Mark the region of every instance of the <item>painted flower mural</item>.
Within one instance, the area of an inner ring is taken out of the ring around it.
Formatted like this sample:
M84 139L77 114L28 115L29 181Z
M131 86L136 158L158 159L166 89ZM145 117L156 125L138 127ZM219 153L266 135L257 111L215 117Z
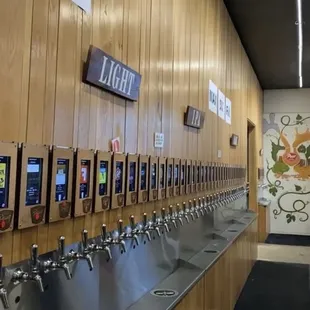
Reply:
M272 201L271 207L273 218L270 223L279 228L279 224L273 221L281 219L282 225L285 217L285 224L303 223L309 221L309 210L308 210L310 190L309 184L310 174L310 115L290 114L270 114L264 116L264 139L266 180L268 184L268 192ZM301 228L296 226L293 233L304 233L304 227L302 232L297 232ZM310 235L310 223L308 229Z

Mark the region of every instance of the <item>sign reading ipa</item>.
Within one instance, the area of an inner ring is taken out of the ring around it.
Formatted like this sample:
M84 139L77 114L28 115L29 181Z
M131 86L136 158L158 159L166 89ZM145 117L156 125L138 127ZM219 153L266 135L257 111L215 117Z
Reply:
M130 100L134 101L138 100L141 81L141 75L132 69L112 57L101 50L91 45L88 54L88 58L86 63L83 81L89 83L117 94Z

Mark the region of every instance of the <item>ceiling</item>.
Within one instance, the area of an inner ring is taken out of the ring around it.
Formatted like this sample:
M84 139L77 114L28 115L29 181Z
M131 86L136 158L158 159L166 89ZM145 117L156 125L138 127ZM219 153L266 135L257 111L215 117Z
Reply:
M296 0L224 0L233 21L263 89L280 89L299 88L298 67L298 36L297 27L295 23L297 19ZM310 0L302 0L303 20L303 75L304 87L310 87Z

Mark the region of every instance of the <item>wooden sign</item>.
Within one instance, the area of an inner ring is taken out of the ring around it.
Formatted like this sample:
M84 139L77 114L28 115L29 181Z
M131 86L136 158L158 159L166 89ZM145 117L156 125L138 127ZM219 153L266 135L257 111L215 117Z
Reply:
M42 145L32 145L23 143L21 147L21 167L19 205L18 228L21 229L36 226L45 222L46 205L47 195L47 184L48 166L49 150L48 146Z
M187 110L184 116L184 125L195 128L199 129L203 128L205 116L205 113L201 111L190 106L189 107L188 105Z
M13 223L15 202L16 184L17 160L18 147L17 143L8 143L0 142L0 233L13 230Z
M98 150L96 151L95 166L95 176L94 205L94 212L97 213L103 211L110 210L111 192L111 180L112 170L111 166L112 156L110 152L106 152Z
M129 205L137 204L138 200L138 155L132 154L128 154L127 157L127 169L126 196L126 206L131 206Z
M48 215L49 222L53 222L67 219L71 217L72 197L73 172L74 150L71 148L65 148L54 146L52 146L51 151L51 159L50 176L49 201L49 217Z
M85 70L83 78L83 81L109 91L133 101L137 101L138 100L141 81L141 75L132 69L115 59L98 48L91 45L89 49L87 61L85 66Z

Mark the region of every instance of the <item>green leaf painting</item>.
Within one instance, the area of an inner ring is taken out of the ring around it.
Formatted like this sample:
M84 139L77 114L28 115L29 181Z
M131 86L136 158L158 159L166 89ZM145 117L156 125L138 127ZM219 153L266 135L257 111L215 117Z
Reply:
M290 170L289 169L289 168L285 163L281 162L276 162L273 167L272 169L273 173L283 174L284 173Z
M273 195L275 197L278 191L276 187L272 187L269 189L269 193Z
M302 117L299 113L296 118L297 122L298 121L302 120Z
M301 191L302 189L302 187L298 185L295 185L295 190L297 191Z
M296 221L296 217L295 216L291 214L288 214L286 215L287 223L295 222Z
M280 150L284 150L285 148L284 146L278 145L273 142L272 143L272 153L271 151L272 158L276 163L278 159L277 160L277 155Z
M301 153L306 153L307 150L305 146L304 145L300 145L298 148L298 152Z
M305 155L308 160L310 157L310 144L307 148Z

